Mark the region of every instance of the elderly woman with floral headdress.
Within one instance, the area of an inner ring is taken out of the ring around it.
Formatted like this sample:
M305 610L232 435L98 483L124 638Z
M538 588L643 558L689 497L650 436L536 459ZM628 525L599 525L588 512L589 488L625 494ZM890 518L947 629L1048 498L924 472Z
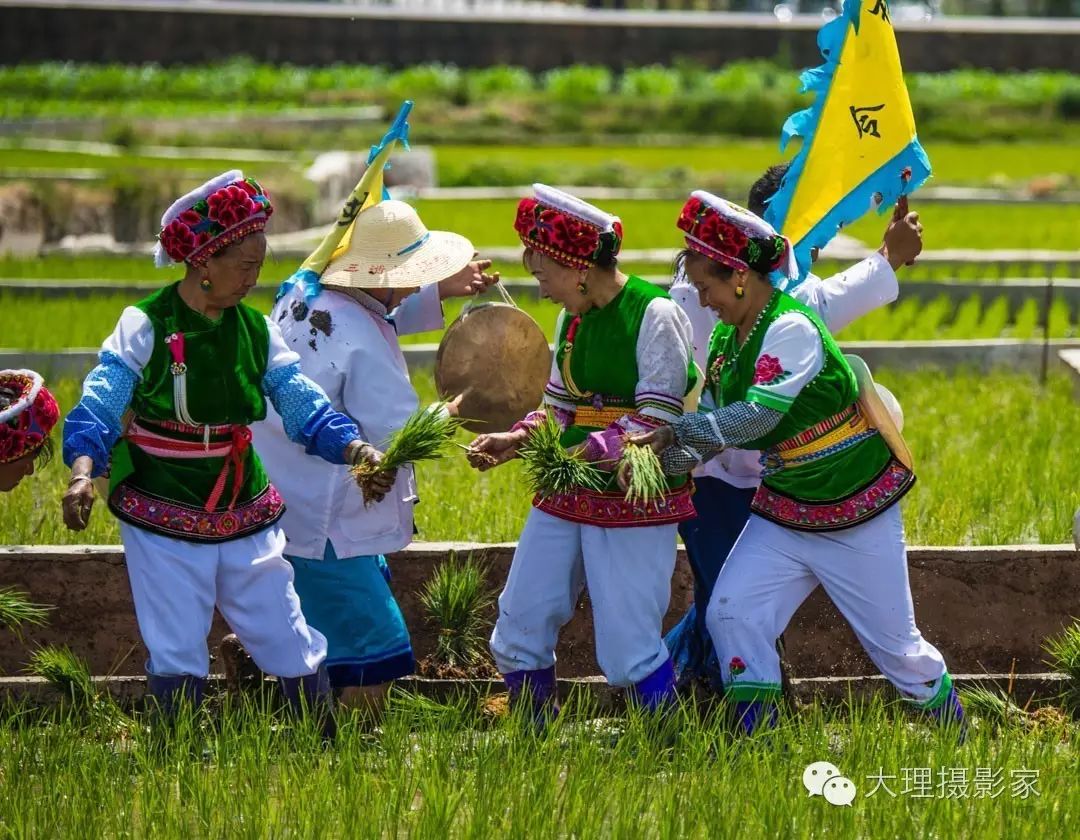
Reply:
M774 643L800 604L820 583L849 622L872 660L910 701L942 720L963 722L963 711L940 652L921 636L914 619L899 501L915 482L910 455L881 404L864 363L843 354L814 310L774 288L770 276L795 276L790 243L756 214L700 190L688 200L678 220L687 247L679 259L701 298L721 319L710 341L705 391L715 410L689 414L632 441L652 444L669 472L685 471L727 447L762 451L763 481L753 498L751 517L720 572L705 619L725 674L725 691L746 731L774 722L781 690L779 658Z
M150 691L168 714L182 698L200 701L209 665L206 639L216 605L261 669L277 676L293 708L317 704L328 711L329 684L322 664L326 654L326 638L306 623L293 584L293 571L282 555L286 539L277 523L285 507L251 445L250 424L265 417L268 399L277 410L291 439L331 463L353 463L380 455L360 438L355 422L332 409L324 392L301 373L297 354L287 347L276 324L241 301L255 287L266 252L265 227L273 209L269 196L256 181L235 170L219 176L175 202L164 215L155 257L157 266L184 265L184 277L125 310L84 384L81 400L65 421L63 454L73 473L64 500L64 522L75 531L85 528L94 498L92 478L109 473L108 508L118 517L140 632L150 654L147 666ZM326 727L332 731L332 718L326 710Z
M55 398L45 386L41 376L32 370L2 370L0 374L0 492L8 492L15 488L23 478L33 474L36 466L48 462L53 452L50 434L59 417L59 409Z
M545 407L563 427L562 445L579 448L584 457L606 470L606 484L599 490L584 487L536 498L519 541L500 604L490 649L514 700L530 701L536 714L543 714L555 695L555 648L560 628L572 617L579 594L587 584L592 604L598 662L610 684L632 688L632 695L646 708L657 708L674 699L673 665L661 636L661 623L670 599L670 582L675 563L677 523L693 515L687 476L672 477L661 497L648 503L628 501L617 485L614 471L627 433L657 428L678 418L697 378L687 317L660 287L619 271L616 258L624 233L619 219L561 191L536 184L535 197L521 200L514 226L525 248L523 264L537 278L543 296L563 305L556 327L557 350L544 396ZM505 433L482 435L472 443L471 463L481 469L512 459L546 413L538 411Z

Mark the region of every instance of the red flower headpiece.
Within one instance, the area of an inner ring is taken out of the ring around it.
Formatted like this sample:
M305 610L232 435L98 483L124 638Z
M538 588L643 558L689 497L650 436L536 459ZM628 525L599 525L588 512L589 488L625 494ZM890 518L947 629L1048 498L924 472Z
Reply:
M211 257L228 246L250 234L264 229L273 210L270 197L254 179L244 178L239 171L232 171L211 181L174 204L163 218L156 258L157 265L185 262L194 265L202 265Z
M607 263L618 254L622 244L623 232L621 221L567 195L537 184L537 194L550 195L581 206L595 218L589 219L564 207L533 198L524 198L519 203L514 227L524 245L548 256L560 264L570 268L587 269L601 263ZM599 223L602 218L607 221L604 227Z
M676 225L684 232L686 245L690 249L735 270L755 270L765 274L781 269L786 275L792 271L790 245L787 239L778 233L767 223L749 211L706 193L695 192L684 205Z
M59 409L56 400L44 384L40 375L30 370L0 370L0 389L13 394L13 398L9 406L0 411L0 463L10 463L26 456L36 454L45 445L49 435L59 418Z

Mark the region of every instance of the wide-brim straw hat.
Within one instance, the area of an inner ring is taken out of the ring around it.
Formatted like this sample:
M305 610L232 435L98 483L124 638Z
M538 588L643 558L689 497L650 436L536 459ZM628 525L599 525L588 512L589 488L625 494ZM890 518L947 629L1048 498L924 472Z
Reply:
M345 251L327 266L321 278L321 284L328 287L357 288L412 288L438 282L459 272L473 259L475 248L467 238L454 233L428 230L413 207L404 202L393 200L384 200L360 213L354 222L350 241Z
M871 427L877 430L896 459L909 469L913 469L913 456L901 433L903 425L903 413L896 398L883 386L877 385L874 381L869 367L863 359L857 355L845 354L845 358L854 372L859 388L858 400L861 411Z

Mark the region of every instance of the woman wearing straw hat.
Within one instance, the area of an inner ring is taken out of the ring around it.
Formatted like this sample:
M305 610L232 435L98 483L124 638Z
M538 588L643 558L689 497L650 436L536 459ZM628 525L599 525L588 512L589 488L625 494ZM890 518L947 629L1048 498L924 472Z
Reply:
M163 217L155 255L157 266L184 265L185 277L123 311L115 331L104 341L99 362L84 381L82 398L65 420L63 454L73 473L63 503L65 524L75 531L86 527L94 499L93 477L110 475L109 508L119 519L140 632L150 654L147 669L150 690L167 714L184 698L200 701L209 665L206 639L216 605L262 670L277 677L292 707L319 705L328 735L333 731L324 636L306 623L293 583L293 571L282 555L286 540L278 523L285 507L251 444L250 424L265 417L267 400L280 411L291 439L329 462L343 464L378 457L351 419L333 410L321 389L301 374L298 355L287 347L277 325L241 301L257 282L266 252L265 227L274 207L259 183L233 169L175 201ZM130 407L134 419L121 421Z
M0 375L0 492L12 491L25 477L33 474L36 466L45 464L52 457L53 449L50 433L59 416L57 401L45 386L41 376L32 370L1 370Z
M453 233L427 230L414 209L402 201L384 200L358 214L346 250L327 266L315 290L298 284L284 289L270 317L281 329L287 345L300 355L305 373L326 390L333 407L356 421L362 437L382 448L419 406L397 336L443 327L442 297L474 295L498 279L484 273L491 261L473 261L474 247L468 239ZM355 491L346 466L328 466L292 444L279 417L272 412L253 431L270 476L289 505L282 522L288 542L285 553L296 571L296 588L309 618L328 638L327 666L332 684L346 704L378 709L389 681L412 673L415 664L408 632L387 580L389 574L384 554L405 548L413 537L413 509L418 499L412 467L381 475L386 479L370 506ZM454 414L456 402L444 406Z
M633 503L615 485L614 464L619 460L625 433L655 428L679 417L697 378L687 317L662 289L618 270L616 259L624 234L620 220L570 195L535 184L535 198L522 199L514 226L525 247L523 264L539 280L542 295L564 305L556 327L557 350L544 397L545 406L563 426L562 446L580 446L584 457L607 471L606 485L600 490L581 488L536 499L522 533L499 605L499 614L490 647L514 701L530 701L535 714L542 715L555 696L555 648L560 628L570 619L582 589L587 583L592 603L598 662L610 684L632 688L632 695L646 708L657 708L674 699L674 670L661 636L661 622L668 605L676 552L676 523L694 515L686 476L675 477L655 502ZM471 463L481 470L513 458L546 412L537 412L505 433L479 436L472 444Z
M703 304L715 309L721 321L711 337L705 387L716 408L711 412L689 414L633 441L654 446L668 472L684 471L727 447L762 451L763 480L752 501L752 515L720 572L707 610L707 625L724 672L725 690L745 731L774 723L781 691L780 666L775 641L805 598L821 583L854 630L871 659L910 701L943 721L963 721L963 712L941 654L921 636L914 619L899 501L915 482L911 457L860 360L845 358L816 313L773 287L768 277L777 273L795 276L790 244L758 216L708 193L694 192L677 221L687 240L681 261Z

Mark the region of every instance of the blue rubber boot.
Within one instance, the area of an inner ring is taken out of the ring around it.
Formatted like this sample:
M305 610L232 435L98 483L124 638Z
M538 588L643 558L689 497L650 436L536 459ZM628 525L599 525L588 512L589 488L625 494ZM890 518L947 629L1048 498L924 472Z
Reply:
M559 714L555 665L545 669L516 671L505 674L503 678L508 690L511 708L523 703L528 704L528 708L534 721L541 727Z
M161 715L167 719L173 719L181 705L188 704L195 710L202 704L205 689L206 678L189 675L158 675L147 672L147 681L150 695L156 703Z
M777 725L778 715L778 707L774 700L751 700L749 701L735 701L734 706L734 716L742 732L747 735L751 735L760 729L772 729Z
M306 714L315 714L319 723L322 735L325 740L330 741L336 739L337 729L334 711L335 700L329 677L325 667L321 666L315 673L300 677L286 678L278 677L278 683L294 715L301 718Z
M673 707L677 699L675 671L673 661L669 657L664 663L646 677L634 684L628 693L628 699L651 712L661 711Z

